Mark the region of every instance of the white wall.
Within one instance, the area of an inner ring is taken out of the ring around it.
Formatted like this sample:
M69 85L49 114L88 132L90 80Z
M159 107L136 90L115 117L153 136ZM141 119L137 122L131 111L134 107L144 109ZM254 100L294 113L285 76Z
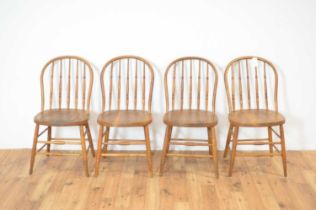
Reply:
M115 0L102 1L46 0L0 0L0 132L0 148L31 148L34 126L33 117L40 109L39 77L42 66L52 57L67 54L79 55L91 61L96 67L96 79L93 96L93 120L100 108L101 101L98 74L103 64L112 57L123 54L133 54L142 56L152 62L156 69L155 96L153 109L155 119L151 129L154 148L160 150L163 140L164 127L162 123L162 115L164 108L162 77L165 68L171 60L184 55L195 55L205 57L211 60L217 65L219 72L219 89L217 101L217 109L220 122L218 127L219 147L223 149L227 127L227 105L223 82L223 69L228 62L235 57L243 55L258 55L269 59L278 67L280 79L279 109L287 118L285 130L288 149L316 149L315 113L316 99L315 89L316 73L316 0L278 0L255 1L251 0L230 1L226 0L189 0L168 0L153 1L137 0L129 1ZM126 132L121 135L133 137L142 133ZM92 119L94 141L97 127ZM197 129L189 135L202 135ZM68 134L73 131L64 131Z

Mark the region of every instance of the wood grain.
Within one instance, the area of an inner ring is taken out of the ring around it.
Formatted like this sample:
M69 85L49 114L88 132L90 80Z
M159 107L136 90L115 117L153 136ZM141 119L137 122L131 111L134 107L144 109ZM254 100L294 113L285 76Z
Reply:
M175 111L170 111L165 114L163 119L164 123L170 126L175 126L194 127L204 127L215 126L217 123L217 119L216 115L212 112L205 111L199 110L173 110Z
M88 124L89 114L87 111L75 109L52 109L50 110L46 110L37 114L34 118L35 123L38 123L42 125L57 126L70 126Z
M227 177L226 173L229 162L219 158L220 179L216 179L212 162L207 159L180 158L172 158L167 162L164 176L157 176L157 168L160 156L159 152L153 152L154 178L147 178L147 171L145 167L147 160L141 157L117 158L110 157L101 162L100 173L98 177L85 178L82 174L81 157L64 157L48 158L44 156L38 157L36 166L33 176L28 176L28 159L30 150L0 150L1 169L0 192L0 209L26 209L30 210L41 209L49 210L54 209L103 209L112 210L116 209L141 210L149 209L153 210L164 209L200 209L204 210L221 209L229 209L248 210L252 209L269 210L274 209L278 210L285 209L295 210L300 209L315 209L316 205L316 162L316 151L288 152L288 161L292 164L289 168L289 179L279 176L282 171L282 164L279 158L236 158L236 171L233 177ZM93 158L89 156L89 172L93 174Z
M152 116L150 112L135 110L119 110L121 111L115 110L117 111L113 110L111 111L107 111L100 114L98 118L98 123L103 125L104 126L124 127L135 126L144 126L150 124L152 120Z

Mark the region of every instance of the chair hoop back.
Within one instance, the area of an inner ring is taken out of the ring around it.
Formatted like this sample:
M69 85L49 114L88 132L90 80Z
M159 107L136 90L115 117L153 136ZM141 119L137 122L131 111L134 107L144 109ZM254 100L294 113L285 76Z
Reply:
M227 65L224 76L226 92L229 106L229 111L231 112L236 110L255 109L263 109L270 110L273 106L275 111L278 111L278 98L277 94L278 90L278 76L277 71L274 65L269 61L263 58L255 56L243 56L233 60Z
M211 109L215 113L215 107L216 97L218 78L217 71L215 65L210 61L204 58L190 56L192 57L182 57L175 60L169 64L166 70L164 79L166 106L166 111L175 110L191 109L203 110L207 111Z
M41 74L41 110L58 108L59 109L65 108L69 109L72 108L85 110L90 111L90 103L93 81L93 71L90 63L86 60L80 57L67 55L54 58L47 62L43 68ZM48 102L49 103L45 104L46 98L48 98ZM50 92L46 92L47 88Z
M140 110L147 111L151 112L152 106L152 97L154 78L154 71L152 65L148 61L143 58L137 56L131 55L126 55L122 56L116 57L107 62L103 67L101 73L102 104L102 111L111 110Z

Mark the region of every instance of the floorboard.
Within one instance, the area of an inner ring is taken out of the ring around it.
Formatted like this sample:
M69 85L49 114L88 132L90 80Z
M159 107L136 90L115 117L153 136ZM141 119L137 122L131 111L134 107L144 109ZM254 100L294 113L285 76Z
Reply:
M141 157L125 158L101 158L99 177L94 177L94 159L89 156L90 178L85 177L81 157L55 157L37 156L32 177L28 174L30 154L30 150L0 150L0 209L10 210L15 209L53 209L63 210L84 209L110 209L163 210L196 210L224 209L239 210L265 210L298 209L311 210L316 209L316 151L288 151L288 178L283 178L282 163L280 157L264 157L260 158L248 157L237 157L232 177L227 177L229 160L219 159L220 179L215 178L213 163L210 159L175 158L167 158L163 177L158 176L158 172L160 157L160 152L154 152L153 158L154 170L154 178L147 177L147 167L146 158Z

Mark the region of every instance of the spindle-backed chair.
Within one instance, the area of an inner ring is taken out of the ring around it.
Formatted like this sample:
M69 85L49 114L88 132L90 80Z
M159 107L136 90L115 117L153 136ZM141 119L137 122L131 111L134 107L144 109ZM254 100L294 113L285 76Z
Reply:
M226 158L229 150L229 146L232 141L232 146L230 159L229 176L231 176L236 156L269 156L280 155L282 156L284 176L287 177L286 154L283 126L285 122L285 118L278 112L278 75L275 66L269 61L263 58L252 56L247 56L234 59L227 66L225 72L225 84L229 108L229 118L230 126L228 132L224 154L224 158ZM238 139L238 135L240 127L266 127L267 129L268 137L259 139ZM236 152L237 145L269 145L269 152L239 153ZM281 139L277 141L273 140L273 134L274 134ZM279 134L273 127L275 126L279 127ZM280 145L280 149L275 145ZM273 152L274 148L277 152Z
M60 56L49 61L42 70L40 79L41 95L41 112L34 117L35 127L33 145L31 155L30 168L29 173L32 174L36 154L43 154L48 156L53 155L59 156L66 155L82 155L85 172L86 176L89 176L88 167L86 145L85 141L88 140L93 157L95 155L94 151L93 144L88 122L90 109L90 102L93 80L93 73L91 65L85 59L75 56ZM52 127L68 127L70 126L78 126L80 131L80 138L59 138L52 137ZM72 145L81 145L81 153L75 152L55 152L51 151L51 145L55 145L61 145L67 144ZM47 140L39 140L39 137L45 133L47 131ZM40 126L48 126L41 132L39 132ZM44 144L37 150L37 143ZM46 152L41 151L46 147ZM87 134L87 140L85 137Z
M149 125L152 121L151 109L152 105L152 97L154 77L154 73L153 68L149 62L142 58L137 56L127 55L129 56L120 56L112 59L105 64L102 70L101 75L102 103L102 108L103 112L98 116L99 132L98 145L96 158L95 175L98 176L99 171L100 157L139 156L147 156L148 168L149 175L153 176L152 167L152 158L150 144L149 129ZM110 139L110 127L143 127L144 131L145 140L129 139ZM132 153L128 152L124 153L112 152L108 152L108 145L146 145L146 153Z
M163 150L161 157L160 171L160 175L162 175L165 161L165 158L170 156L181 157L200 157L213 158L214 162L216 177L219 177L218 166L216 136L216 131L215 127L217 123L217 118L215 112L215 104L218 78L216 69L212 62L200 57L182 57L171 62L168 66L165 73L164 79L166 106L166 111L163 120L166 125L166 129ZM208 139L196 139L172 138L172 131L173 127L206 127L207 129ZM169 148L170 144L174 145L195 146L207 146L209 150L209 154L186 154L173 152L169 153Z

